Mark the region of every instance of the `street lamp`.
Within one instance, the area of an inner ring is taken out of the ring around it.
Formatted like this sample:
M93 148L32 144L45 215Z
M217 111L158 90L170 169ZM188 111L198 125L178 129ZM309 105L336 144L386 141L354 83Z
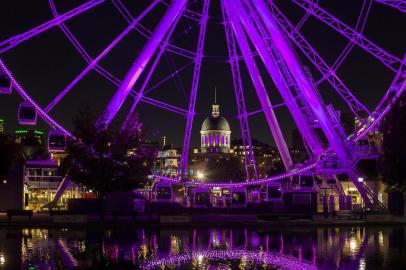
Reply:
M197 177L199 180L203 180L204 176L205 176L203 172L199 171L197 171Z
M358 182L362 183L364 180L364 178L360 177L358 177Z

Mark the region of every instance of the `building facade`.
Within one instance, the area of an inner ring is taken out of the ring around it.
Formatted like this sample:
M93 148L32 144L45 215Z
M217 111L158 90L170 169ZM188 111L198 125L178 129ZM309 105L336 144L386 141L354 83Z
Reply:
M220 115L219 105L215 104L212 106L212 110L211 115L206 118L203 122L200 133L201 135L201 153L230 153L231 131L230 126L228 122L225 118Z

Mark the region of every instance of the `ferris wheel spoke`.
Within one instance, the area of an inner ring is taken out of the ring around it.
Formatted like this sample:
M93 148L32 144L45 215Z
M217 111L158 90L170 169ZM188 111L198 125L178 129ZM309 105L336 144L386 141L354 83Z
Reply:
M367 107L361 103L338 77L333 69L329 67L327 63L324 60L315 50L310 44L300 33L280 10L275 6L277 5L272 4L272 8L273 14L282 28L289 37L295 44L303 53L313 64L321 74L331 85L340 96L341 96L355 116L360 117L360 113L371 114Z
M167 51L184 57L190 59L194 59L195 56L193 52L171 44L169 44L166 49ZM129 23L131 23L133 17L126 7L125 6L121 1L122 0L112 0L113 4L125 20ZM145 27L141 24L138 24L133 27L135 31L142 35L143 36L147 39L149 39L152 33L149 29ZM183 14L187 11L185 10L184 9ZM162 2L162 0L159 1Z
M203 0L203 9L202 16L200 22L200 27L197 48L196 53L196 57L194 60L194 70L190 95L189 100L188 113L186 117L186 124L182 152L178 172L178 177L187 177L188 159L189 149L190 145L190 141L193 124L195 113L195 109L197 93L199 85L200 73L202 62L204 50L204 45L206 33L206 29L207 25L210 0Z
M5 40L0 43L0 55L7 51L22 43L23 42L28 40L42 33L43 32L48 30L84 12L102 3L106 0L92 0L55 18L28 31L21 34L16 35Z
M147 7L138 17L134 19L132 23L113 40L93 61L86 51L74 37L71 41L81 54L88 63L88 66L75 78L46 106L45 111L48 112L60 102L60 101L86 74L93 69L97 68L96 69L99 73L103 73L105 76L109 77L108 72L105 72L102 68L98 66L98 63L128 34L134 26L138 24L140 20L146 16L150 10L158 4L159 0L156 0ZM65 29L64 34L70 33L68 28L64 26ZM53 1L51 0L50 1L53 6Z
M244 33L244 30L239 22L239 18L242 14L243 10L239 9L237 14L236 6L234 0L223 0L224 8L232 26L236 39L248 70L252 81L265 116L281 157L286 170L293 168L293 163L287 145L273 109L258 68L254 60L251 56L251 50L247 38ZM276 87L280 87L280 81L274 79ZM254 45L257 42L253 41ZM249 33L250 37L251 33Z
M131 23L132 22L134 18L125 6L120 0L111 0L111 1L114 6L119 12L125 20L129 23Z
M395 102L406 90L406 54L405 56L401 67L398 71L387 92L383 99L379 103L377 107L367 119L365 119L358 129L355 131L354 136L350 136L347 140L358 140L366 135L369 131L373 130L376 126L382 120L385 115L391 108Z
M194 21L196 22L200 22L201 18L201 14L197 12L195 12L186 8L184 12L184 17ZM161 0L161 3L167 6L169 5L165 2L166 1Z
M118 112L134 85L139 78L141 74L145 69L148 63L163 39L169 30L176 18L181 15L186 3L186 0L174 0L168 9L144 47L137 57L122 83L109 103L105 110L106 116L99 117L97 124L98 127L109 124Z
M122 128L125 128L127 122L131 119L132 115L138 104L145 96L145 95L149 92L145 89L148 84L154 72L156 67L165 51L165 50L169 43L170 37L171 37L176 26L180 18L180 16L178 16L175 20L164 40L161 45L158 53L155 57L155 59L151 66L147 75L143 82L142 86L141 87L138 92L134 95L134 100L129 112L125 120L122 125ZM170 109L168 110L172 111L174 110ZM170 74L173 75L174 73ZM162 81L158 82L159 83Z
M139 101L156 107L162 109L166 110L185 116L187 111L186 110L157 100L144 95L142 96L141 96ZM99 66L97 66L93 69L114 85L118 87L121 85L122 81L116 77L108 71L103 68ZM130 95L134 98L138 97L138 92L133 89L132 89L130 93Z
M262 60L265 64L265 67L268 73L274 82L277 89L289 109L291 115L303 138L311 147L314 155L317 156L323 152L323 147L314 132L304 114L305 110L299 107L296 101L296 98L290 90L289 87L294 86L287 81L293 81L292 77L287 77L288 73L287 68L283 65L283 61L274 49L274 55L271 54L268 46L253 27L254 24L250 20L244 9L240 6L238 10L240 19L244 16L243 24L252 42L255 46ZM262 106L265 113L273 106L265 104ZM254 10L250 9L251 13L251 18L256 18L256 14L252 14ZM299 96L300 92L296 94Z
M307 10L305 14L301 19L301 20L297 23L296 28L299 29L304 25L307 20L311 15L312 14L308 11ZM318 2L318 0L313 0L316 5ZM273 4L274 2L272 1L269 3Z
M63 22L59 24L59 26L65 35L69 40L82 57L88 63L90 63L91 59L91 58L87 52L76 38L72 33L66 26ZM54 17L58 17L59 15L57 11L53 0L50 0L48 1Z
M374 0L375 2L395 8L405 13L406 13L406 2L403 0Z
M268 9L264 0L253 0L253 4L250 9L256 8L271 39L274 50L274 56L278 57L276 61L281 64L285 63L288 70L288 75L291 74L291 79L294 80L295 87L294 88L298 95L300 101L306 105L314 118L325 135L329 143L341 161L345 164L348 162L349 154L342 142L345 138L345 135L332 117L331 113L327 111L317 90L314 85L305 73L290 44L285 38ZM251 30L249 35L257 48L266 66L269 66L269 63L272 59L262 39L256 36L256 32ZM243 24L246 29L253 28L248 17L243 9L240 9L240 17ZM309 121L302 123L295 123L300 125L310 127ZM277 89L281 92L285 89ZM252 17L256 17L254 13Z
M231 70L233 82L234 92L237 108L238 113L238 117L240 124L241 135L245 154L244 163L245 163L246 177L249 180L254 179L258 179L258 177L255 158L252 147L252 141L250 131L248 118L249 114L247 112L242 81L237 51L237 47L235 39L228 19L226 19L226 14L223 3L221 3L223 16L227 47L228 48L229 62ZM260 112L264 112L261 108Z
M154 90L160 86L164 83L171 79L175 76L176 76L184 70L193 64L193 62L189 62L187 63L174 71L174 72L163 78L158 82L153 85L147 89L145 90L145 94L147 94Z
M358 17L356 25L354 30L359 33L362 34L369 14L372 4L372 0L364 0L363 3L359 17ZM347 45L336 60L332 66L332 71L336 71L346 58L350 52L351 52L353 47L356 45L353 39L347 44ZM316 84L317 85L321 84L325 79L323 76Z
M392 70L396 72L402 61L397 57L384 50L374 43L366 38L361 34L339 20L316 4L309 0L290 0L293 2L304 9L304 10L308 11L315 17L326 24L351 41L353 41L359 46L380 61L387 67Z

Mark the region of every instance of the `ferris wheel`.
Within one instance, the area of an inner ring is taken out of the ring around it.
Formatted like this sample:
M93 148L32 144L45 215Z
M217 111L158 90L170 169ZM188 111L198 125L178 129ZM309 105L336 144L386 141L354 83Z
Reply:
M250 181L238 183L211 183L195 182L191 179L185 182L207 186L240 186L267 183L300 174L348 174L361 194L366 204L372 207L380 204L375 195L366 185L356 179L360 176L355 167L361 158L374 158L358 149L357 143L376 127L385 114L406 88L405 58L391 53L371 40L363 33L371 11L375 9L388 8L400 13L406 13L405 1L363 0L355 25L349 25L319 5L318 0L290 0L291 4L302 10L304 15L294 22L287 15L280 6L280 1L264 0L225 0L217 1L157 0L145 1L143 10L135 15L121 0L91 0L64 12L59 12L53 0L49 0L49 5L54 17L50 20L27 31L13 36L0 42L0 92L7 95L13 88L23 100L18 109L19 124L35 126L38 116L52 128L48 139L52 142L67 137L75 138L68 129L58 122L54 110L76 85L92 71L97 73L116 87L115 93L106 105L103 114L97 123L97 127L108 125L114 120L126 100L132 99L129 115L142 103L174 113L186 121L178 177L170 178L157 175L157 178L178 183L187 178L190 144L196 109L202 67L208 61L227 63L232 76L232 91L234 95L245 153L246 176ZM54 98L45 106L40 106L36 96L24 87L24 78L17 78L3 57L21 44L30 42L33 38L58 27L87 65L62 89L55 92ZM393 80L382 92L382 97L376 101L377 107L369 108L358 99L356 93L347 86L344 78L339 77L339 70L343 62L349 58L354 47L375 58L380 65L392 73ZM69 26L68 22L106 4L128 23L109 44L96 54L88 51ZM181 76L182 70L188 68L192 69L188 93L187 106L183 108L149 96L149 92L159 87L160 82L148 88L151 78L161 63L163 54L175 55L187 62L183 67L174 69L163 81ZM262 179L258 178L255 158L252 151L250 116L262 112L287 172ZM311 19L326 26L348 42L332 64L327 62L301 31ZM123 78L119 79L112 71L102 65L104 59L134 31L141 36L142 48L134 55L127 56L134 60ZM308 152L308 161L299 167L293 162L276 113L279 107L287 108L302 138ZM320 86L325 82L338 96L355 118L360 122L355 131L349 134L342 126L339 113L333 105L326 105L323 97L320 93ZM206 33L210 23L218 24L223 28L227 51L226 55L214 56L205 54L205 45L208 41ZM254 112L248 111L246 104L247 90L244 86L244 78L252 84L261 109ZM184 36L193 35L196 41L192 50L175 42L178 31ZM272 103L265 79L271 79L283 102L279 104ZM165 10L150 28L143 25L143 20L158 8ZM190 31L191 27L181 26L181 21L186 21L197 31ZM214 16L212 9L216 4L219 11ZM243 77L243 68L249 76Z

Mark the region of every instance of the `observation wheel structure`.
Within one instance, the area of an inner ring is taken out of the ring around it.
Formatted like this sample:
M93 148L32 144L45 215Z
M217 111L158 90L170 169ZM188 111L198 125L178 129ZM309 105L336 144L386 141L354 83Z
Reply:
M22 124L36 124L31 118L38 116L51 127L55 136L74 137L70 131L58 122L52 112L72 89L91 72L95 72L115 86L115 91L97 122L98 128L108 125L114 120L126 101L131 100L128 116L143 103L174 113L186 120L178 177L172 178L157 175L157 179L206 186L220 186L231 187L263 184L301 174L327 175L348 174L369 208L384 208L377 196L363 183L357 180L361 176L356 167L359 160L371 157L356 146L369 132L375 130L380 121L405 89L405 57L392 54L363 34L371 10L385 8L401 13L406 13L405 1L361 0L362 4L355 26L347 24L321 6L318 0L288 0L292 5L302 10L304 15L296 22L291 21L280 6L281 1L263 0L223 0L219 1L157 0L148 1L142 11L134 15L122 0L91 0L64 12L59 12L53 0L49 0L49 6L54 18L27 31L10 37L0 43L0 57L1 87L3 94L12 88L24 99L19 111L19 117L26 116ZM202 66L211 61L227 63L232 76L232 91L234 95L245 153L246 182L236 183L214 183L196 182L187 179L190 144L196 111ZM3 58L18 46L58 27L85 62L85 66L63 89L56 92L54 98L45 106L41 106L35 95L23 87L25 78L17 78ZM345 83L345 78L338 77L340 65L350 57L354 47L371 56L392 74L393 78L374 108L368 108ZM67 23L105 5L110 5L111 9L120 14L127 24L111 42L96 54L89 53ZM149 92L160 86L160 82L147 88L164 55L176 55L188 63L182 68L173 68L173 73L161 80L177 80L179 88L184 88L178 78L186 66L191 69L190 87L186 89L188 93L187 106L182 108L148 96ZM258 112L263 114L287 172L262 179L257 175L257 165L252 151L250 117ZM332 65L327 62L301 31L310 19L324 25L346 41L346 45ZM101 64L103 60L134 31L144 37L141 49L133 55L127 55L134 61L121 80ZM293 163L279 120L275 112L280 107L287 108L302 138L308 152L308 158L304 166ZM343 128L339 114L333 105L326 104L319 87L326 82L351 112L362 123L350 134ZM224 28L227 53L222 56L205 55L205 44L209 41L206 34L208 25L214 23ZM249 94L245 83L250 83L260 106L259 110L251 112L247 109L246 98ZM179 27L183 36L195 35L194 49L185 48L175 42ZM143 26L143 20L157 8L164 9L162 16L150 28ZM274 91L283 99L281 104L271 104L270 91ZM274 86L271 90L264 82L271 79ZM218 4L218 14L212 16L212 8ZM189 21L189 26L181 25L181 21Z

